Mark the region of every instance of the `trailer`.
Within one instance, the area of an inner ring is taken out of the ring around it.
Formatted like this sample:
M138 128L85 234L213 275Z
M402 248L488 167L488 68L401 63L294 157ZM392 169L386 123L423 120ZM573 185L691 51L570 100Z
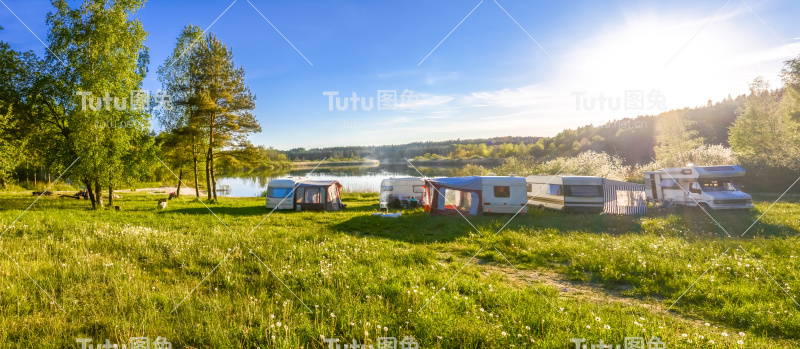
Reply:
M525 179L521 177L507 176L471 176L467 177L461 177L425 179L426 190L424 200L430 204L426 208L432 214L446 215L448 214L479 215L483 213L504 213L515 214L519 212L527 212L526 189Z
M526 177L529 206L568 212L602 212L604 207L603 186L603 178L592 176L544 175L532 175Z
M658 171L648 171L644 172L647 200L663 204L688 206L693 207L701 207L705 209L750 209L754 208L752 197L741 191L735 180L745 175L745 171L740 165L724 165L720 166L695 166L664 168Z
M630 183L592 176L550 175L535 175L526 177L528 196L530 206L568 212L590 212L614 214L641 214L646 213L647 207L645 196L645 186L641 184Z
M296 187L303 181L309 180L307 177L287 177L285 178L275 179L268 182L266 197L266 209L285 210L291 210L295 209L294 200L294 195Z

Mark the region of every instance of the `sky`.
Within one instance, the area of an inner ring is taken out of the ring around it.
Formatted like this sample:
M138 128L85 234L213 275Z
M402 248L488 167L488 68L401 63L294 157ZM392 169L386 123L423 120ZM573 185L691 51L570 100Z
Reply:
M268 1L262 0L182 1L150 0L134 15L149 33L146 44L150 49L150 72L144 81L144 89L155 91L161 88L155 72L174 48L180 29L192 23L215 35L233 50L235 64L246 69L246 83L257 98L254 112L263 129L250 137L253 143L285 150L297 147L400 144L409 142L511 136L552 136L565 129L679 108L700 106L748 92L748 84L760 75L779 88L782 62L800 56L800 2L793 0L635 1L562 1L518 0L434 1ZM44 54L47 34L46 15L53 9L48 0L0 0L0 41L8 42L15 50Z

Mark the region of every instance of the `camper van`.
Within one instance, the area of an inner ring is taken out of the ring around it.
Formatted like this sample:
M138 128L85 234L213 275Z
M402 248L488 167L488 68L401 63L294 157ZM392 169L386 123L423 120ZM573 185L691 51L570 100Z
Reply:
M415 198L419 205L425 205L423 198L425 190L425 184L422 178L411 177L407 178L391 178L382 180L380 186L380 209L387 209L391 206L397 208L404 207L408 207L411 197Z
M525 179L521 177L503 176L471 176L463 177L425 179L425 202L430 203L428 208L432 214L466 214L477 215L483 213L505 213L514 214L519 211L527 212L526 187Z
M670 168L664 168L659 171L650 171L644 172L647 200L657 202L667 202L671 204L696 207L700 206L706 209L750 209L754 208L751 196L741 191L734 180L745 175L745 170L737 165L725 165L723 166L693 166Z
M569 212L602 212L604 207L603 184L603 178L591 176L545 175L532 175L526 177L529 206Z
M290 210L294 209L294 202L293 198L295 189L299 183L309 179L306 177L288 177L286 178L275 179L268 182L268 186L266 194L266 208L278 210Z

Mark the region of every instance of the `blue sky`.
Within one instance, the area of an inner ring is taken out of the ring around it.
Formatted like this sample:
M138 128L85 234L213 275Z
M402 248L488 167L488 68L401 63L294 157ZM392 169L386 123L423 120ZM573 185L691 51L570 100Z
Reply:
M208 29L233 49L236 64L247 69L246 81L257 97L255 113L264 131L251 137L253 142L282 149L325 146L398 144L415 141L504 136L551 136L563 129L643 114L656 114L668 109L701 105L747 91L747 84L762 75L778 87L781 62L800 55L800 2L790 0L672 1L530 1L516 0L438 1L416 0L400 2L366 1L151 1L136 14L149 34L151 66L144 88L157 91L156 69L169 54L182 27L190 23ZM46 39L45 14L52 9L48 1L3 1L0 5L0 39L18 50L33 50L42 55L45 49L34 35ZM373 110L329 108L329 97L323 93L339 92L339 97L373 97ZM395 110L377 110L378 90L397 90ZM402 103L401 94L407 89L417 102ZM597 98L602 96L612 98L602 103Z

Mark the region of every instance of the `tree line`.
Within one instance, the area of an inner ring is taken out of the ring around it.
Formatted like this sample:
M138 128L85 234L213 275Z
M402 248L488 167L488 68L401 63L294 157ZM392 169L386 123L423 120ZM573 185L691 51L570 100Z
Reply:
M654 116L643 116L622 120L599 126L588 125L574 130L566 130L551 138L541 139L536 147L528 147L529 153L506 158L503 164L491 169L473 165L454 171L453 175L470 175L491 173L524 175L566 173L578 175L591 175L634 182L643 182L643 172L666 167L685 166L689 164L706 165L739 164L748 172L742 182L749 190L775 192L781 192L792 186L800 175L800 57L785 62L780 74L782 85L774 89L760 76L749 85L749 93L715 103L709 101L706 106L668 111ZM800 187L795 186L793 192L800 192ZM627 127L618 127L621 122Z

